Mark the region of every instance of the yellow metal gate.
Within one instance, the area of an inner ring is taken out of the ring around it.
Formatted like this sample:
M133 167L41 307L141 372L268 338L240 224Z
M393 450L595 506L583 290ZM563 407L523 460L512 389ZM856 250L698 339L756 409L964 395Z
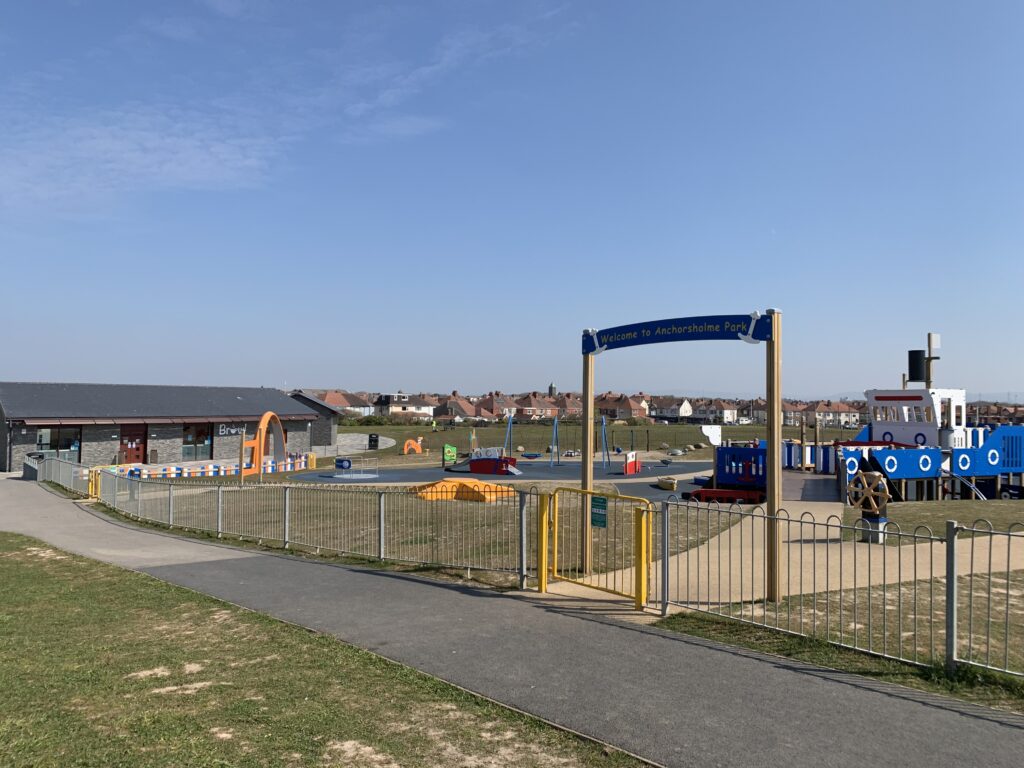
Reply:
M541 555L539 567L541 592L546 590L548 577L579 584L609 593L634 599L637 609L642 609L647 600L651 561L653 515L650 502L642 498L559 487L550 495L542 499L538 528L538 550Z

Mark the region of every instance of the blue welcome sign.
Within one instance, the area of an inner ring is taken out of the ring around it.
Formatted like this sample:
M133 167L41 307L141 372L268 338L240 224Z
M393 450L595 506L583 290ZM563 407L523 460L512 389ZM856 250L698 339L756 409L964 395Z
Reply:
M597 331L585 331L582 340L582 351L584 355L594 355L607 350L647 344L667 342L709 340L741 340L754 344L771 339L771 318L755 312L748 315L721 315L670 319L619 326Z

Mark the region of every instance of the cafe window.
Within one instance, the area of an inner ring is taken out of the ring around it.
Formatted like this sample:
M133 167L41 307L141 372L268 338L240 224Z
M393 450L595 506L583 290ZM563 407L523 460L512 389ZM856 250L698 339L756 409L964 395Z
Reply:
M184 425L183 432L182 461L212 460L212 425L208 423Z
M80 460L81 432L81 427L50 427L37 429L36 438L36 450L43 453L47 456L76 462Z

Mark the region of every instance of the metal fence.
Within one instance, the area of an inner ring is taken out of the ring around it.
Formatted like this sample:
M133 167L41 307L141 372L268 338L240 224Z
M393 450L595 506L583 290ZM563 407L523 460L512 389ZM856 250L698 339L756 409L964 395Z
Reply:
M907 532L891 521L882 528L864 519L847 524L835 515L819 520L810 512L794 517L782 510L777 518L777 599L771 599L768 551L770 520L762 509L667 502L655 513L653 555L650 576L650 604L667 614L674 605L916 664L954 666L964 663L1024 676L1024 525L1016 524L1007 531L994 531L987 522L965 527L949 521L942 537L923 525Z
M489 502L471 501L452 492L423 497L407 489L364 489L323 485L258 484L247 486L141 480L94 469L92 489L109 508L151 523L258 541L271 545L408 563L515 574L521 587L537 573L538 541L542 542L545 575L622 594L645 595L648 607L667 613L676 606L920 665L973 665L1024 677L1024 523L999 532L985 520L962 526L950 520L940 534L923 525L908 531L891 522L882 527L865 520L845 523L835 515L820 518L809 512L794 516L782 510L773 522L761 508L670 502L638 511L635 500L623 499L602 507L578 493L555 496L532 490L507 493ZM38 462L38 477L84 496L90 492L90 469L82 465L50 459ZM777 595L770 588L768 549L773 525L776 530ZM592 525L589 545L585 540L586 520Z
M93 472L101 502L129 517L157 524L254 541L269 545L424 565L517 574L521 585L536 571L536 523L540 494L534 490L509 492L486 502L462 498L457 491L438 491L425 498L410 490L373 490L324 485L257 484L240 486L143 480L105 470ZM86 496L89 492L89 467L46 459L40 478Z
M80 495L85 496L89 494L89 486L90 468L77 463L49 458L45 458L36 462L37 480L55 484Z

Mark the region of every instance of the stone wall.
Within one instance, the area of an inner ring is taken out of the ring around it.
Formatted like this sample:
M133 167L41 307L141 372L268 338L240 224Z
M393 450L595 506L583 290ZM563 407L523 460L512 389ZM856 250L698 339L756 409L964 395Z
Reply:
M239 457L241 438L241 430L244 425L247 438L251 437L256 431L258 425L255 421L246 423L240 422L214 423L213 432L213 460L220 462L237 462Z
M240 449L242 422L237 422L215 423L213 434L214 460L221 462L237 462ZM289 452L307 453L310 448L310 434L306 419L296 421L283 421L282 424L287 432L287 447ZM258 427L258 422L245 422L246 439L251 439Z
M182 461L183 429L183 424L173 424L169 425L162 424L147 426L147 462L152 463L167 464ZM152 462L154 451L156 451L156 462Z
M312 428L318 422L314 417L309 420L285 421L281 422L287 431L287 447L289 452L306 453L310 451L310 433Z
M116 463L120 442L120 427L116 425L87 425L82 427L80 462L88 466L104 465Z
M27 454L36 450L36 443L37 431L36 427L14 424L8 436L9 443L5 448L1 462L5 462L9 451L11 455L11 461L10 466L5 466L3 471L19 471ZM21 434L24 429L25 434Z
M337 435L337 415L328 416L324 414L320 414L319 418L312 422L311 431L311 440L312 446L332 446L336 443Z

